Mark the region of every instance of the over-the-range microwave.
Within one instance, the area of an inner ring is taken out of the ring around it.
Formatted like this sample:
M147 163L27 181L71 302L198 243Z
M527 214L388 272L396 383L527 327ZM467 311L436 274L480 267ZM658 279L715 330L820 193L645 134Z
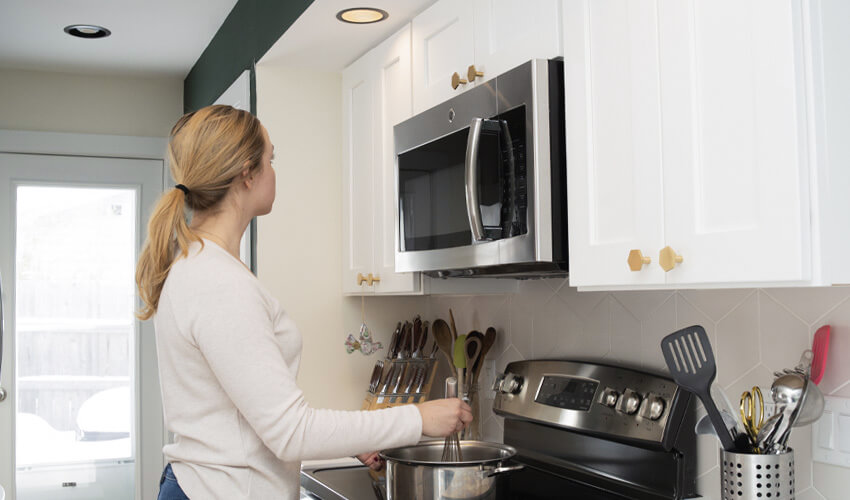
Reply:
M396 272L422 271L431 276L540 276L566 273L568 260L563 60L531 60L468 91L396 125L394 131L396 162Z

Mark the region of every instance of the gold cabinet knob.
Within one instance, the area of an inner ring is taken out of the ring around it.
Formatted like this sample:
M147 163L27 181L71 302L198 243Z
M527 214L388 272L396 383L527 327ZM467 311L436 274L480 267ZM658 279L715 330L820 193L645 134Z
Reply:
M375 283L381 281L379 277L375 276L371 273L368 274L368 276L364 276L362 273L358 273L356 280L358 286L361 286L365 281L368 286L372 286Z
M476 78L477 77L483 77L484 73L480 71L477 71L475 65L469 65L467 73L468 81L473 82Z
M455 72L452 76L451 81L451 85L453 89L457 89L458 86L462 84L468 84L467 80L460 77L459 73Z
M631 271L640 271L643 265L647 265L651 263L651 258L642 255L642 252L638 249L634 249L630 251L627 261Z
M668 272L674 268L677 263L683 263L683 257L675 252L670 246L667 246L661 250L659 254L659 263L662 268L665 272Z

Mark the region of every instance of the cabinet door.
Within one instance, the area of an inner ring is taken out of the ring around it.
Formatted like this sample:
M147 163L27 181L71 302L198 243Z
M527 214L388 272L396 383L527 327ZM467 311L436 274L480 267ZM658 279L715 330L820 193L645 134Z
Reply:
M657 253L663 240L663 214L660 131L659 70L655 0L566 0L563 5L565 64L565 80L570 276L570 286L662 284L665 278L657 263ZM634 248L651 258L652 262L635 273L629 270L626 259Z
M374 104L373 61L370 53L344 70L342 79L343 99L343 242L343 293L371 293L372 287L358 285L356 279L359 272L365 275L373 271L373 184Z
M515 0L474 0L475 46L475 65L477 70L484 73L483 77L475 79L475 83L484 82L533 58L552 58L563 55L561 31L561 0L536 0L529 2L519 2Z
M474 62L473 33L473 4L466 0L440 0L412 20L413 84L413 105L414 113L420 112L444 101L465 90L470 85L460 85L456 90L451 87L451 76L455 71L465 78L467 67Z
M381 279L374 287L377 294L398 293L417 293L421 287L419 273L395 273L395 253L398 243L396 216L397 184L393 135L393 126L412 116L411 69L411 30L409 25L374 49L375 75L375 105L376 136L375 140L374 181L374 266Z
M666 243L683 256L683 263L667 274L668 283L711 283L801 280L810 279L810 243L805 98L800 1L794 0L714 0L710 2L661 0L658 10L662 80L663 138Z

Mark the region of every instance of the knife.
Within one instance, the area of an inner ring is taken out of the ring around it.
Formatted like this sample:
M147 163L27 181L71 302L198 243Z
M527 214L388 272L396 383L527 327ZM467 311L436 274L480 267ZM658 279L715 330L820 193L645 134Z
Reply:
M399 339L401 328L401 322L399 322L393 332L388 350L388 358L391 359L396 357L398 353Z
M397 359L405 359L410 357L411 353L410 345L412 333L411 334L412 326L409 322L405 322L402 327L399 337L399 345L397 350L398 354Z

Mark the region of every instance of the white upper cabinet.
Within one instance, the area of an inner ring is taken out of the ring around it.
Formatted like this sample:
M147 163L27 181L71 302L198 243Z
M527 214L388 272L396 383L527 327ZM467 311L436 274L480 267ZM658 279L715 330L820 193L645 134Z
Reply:
M570 1L564 4L565 91L566 113L570 280L573 286L624 284L655 284L664 282L664 273L657 265L657 252L664 243L664 223L660 140L661 128L657 23L648 2ZM632 249L639 250L653 261L640 272L630 272L625 260Z
M560 18L561 2L557 0L538 0L528 1L506 0L474 0L474 62L476 69L484 74L483 79L475 81L486 81L533 58L551 59L563 55ZM466 74L470 63L466 63L461 74Z
M536 0L529 2L510 0L439 0L412 21L413 85L414 113L421 112L532 58L553 58L561 55L560 0ZM462 82L454 89L452 79L455 72ZM475 70L483 74L476 76Z
M343 248L343 293L372 292L372 287L357 285L358 274L367 275L373 271L373 206L374 192L373 169L374 123L374 78L372 74L373 67L371 54L368 54L344 70L342 79L343 97Z
M661 64L666 241L688 262L669 273L668 283L795 281L811 279L808 181L807 130L804 46L800 3L792 0L713 0L709 2L684 1L660 3L658 10Z
M394 206L396 197L395 162L392 127L412 115L410 51L410 29L408 25L345 69L342 76L343 102L343 292L349 294L383 294L420 293L420 277L418 273L396 273L394 264L396 241ZM378 280L367 281L370 275Z
M822 73L818 68L824 62L821 36L834 36L820 30L818 3L793 0L629 0L565 0L563 6L566 101L571 285L586 288L641 288L689 286L737 286L834 284L847 265L829 260L825 236L830 229L837 229L835 213L850 209L827 204L831 166L823 151L829 111ZM631 270L628 261L631 250L639 250L650 262ZM660 250L670 246L668 269L661 268ZM846 103L846 97L836 93L832 105ZM847 39L836 52L847 54ZM846 236L838 245L849 247Z
M374 255L375 267L382 281L375 283L375 293L414 293L420 290L420 273L395 273L395 255L398 239L397 227L395 221L395 206L397 198L397 184L393 126L412 116L410 25L374 49L375 60L377 72L375 82L376 116L375 167L374 188L377 195L374 200L374 238L375 244Z
M457 89L452 88L452 75L456 72L466 80L466 69L474 59L473 34L473 3L467 0L440 0L412 20L413 86L414 112L418 113L450 98L464 89L464 84L459 85Z

